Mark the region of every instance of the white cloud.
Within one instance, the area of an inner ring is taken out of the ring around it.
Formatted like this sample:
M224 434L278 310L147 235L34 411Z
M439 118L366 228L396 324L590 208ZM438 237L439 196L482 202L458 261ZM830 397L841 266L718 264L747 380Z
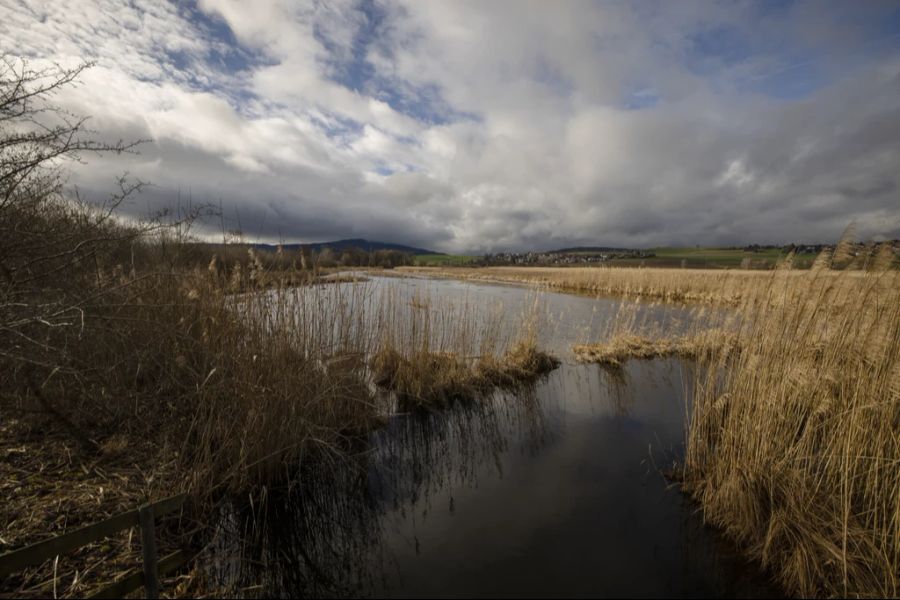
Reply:
M900 57L896 43L867 29L882 19L873 5L853 20L801 3L772 15L755 3L629 3L379 2L364 6L352 1L304 5L286 1L201 0L196 8L161 2L0 1L1 50L24 55L37 62L96 60L81 82L56 98L73 111L93 115L92 126L110 139L152 137L138 158L91 157L72 180L87 189L101 190L116 172L127 170L156 184L144 203L154 206L171 201L185 188L198 200L221 202L228 217L259 238L318 239L355 236L390 239L446 250L481 250L593 243L607 245L829 241L854 217L866 235L900 236L900 215L895 206L900 182Z

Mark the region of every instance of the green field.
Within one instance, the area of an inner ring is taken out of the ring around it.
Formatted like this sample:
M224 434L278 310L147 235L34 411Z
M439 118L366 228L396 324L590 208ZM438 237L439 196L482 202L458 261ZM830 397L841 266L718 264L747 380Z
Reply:
M659 247L647 249L655 255L651 257L638 257L616 258L601 264L612 266L623 266L712 268L740 268L745 265L745 259L749 260L748 268L759 269L771 268L787 254L780 248L767 248L749 252L739 248L691 247ZM414 256L414 265L421 266L447 267L454 266L469 266L480 257L466 255L427 254ZM794 268L808 268L815 259L815 254L802 253L795 256ZM599 252L573 252L572 254L594 255Z
M476 257L464 255L430 254L418 255L414 257L414 262L416 266L462 266L471 263Z
M785 252L778 248L769 248L756 251L746 251L741 249L697 247L693 248L685 247L680 248L666 247L650 249L656 256L650 259L646 259L648 264L675 265L685 261L686 266L697 267L720 267L735 268L740 267L744 259L749 259L755 268L773 266L777 261L785 256ZM804 254L796 255L794 262L795 267L804 268L809 266L815 258L815 254Z

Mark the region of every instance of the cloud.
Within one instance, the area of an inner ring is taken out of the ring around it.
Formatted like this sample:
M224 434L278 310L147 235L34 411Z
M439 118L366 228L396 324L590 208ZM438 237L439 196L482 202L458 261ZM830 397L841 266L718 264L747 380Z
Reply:
M591 244L636 246L834 240L849 220L856 219L864 236L900 237L900 9L891 4L867 3L864 10L804 3L683 2L677 3L334 2L305 5L284 1L200 0L197 4L145 2L50 2L0 0L1 49L40 62L97 61L80 83L55 99L72 111L92 115L91 127L110 139L153 138L136 157L91 157L73 173L72 182L101 198L115 174L125 170L155 185L127 210L137 214L190 199L222 205L227 225L260 240L319 240L338 237L385 239L451 251L475 251Z

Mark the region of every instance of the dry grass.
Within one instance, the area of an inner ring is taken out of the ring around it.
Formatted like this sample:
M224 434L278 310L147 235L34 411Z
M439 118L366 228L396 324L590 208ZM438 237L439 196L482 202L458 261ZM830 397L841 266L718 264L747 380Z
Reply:
M158 495L157 491L175 485L174 455L169 457L169 469L140 460L142 452L161 459L154 445L120 437L108 440L97 455L87 456L70 437L45 423L29 423L7 419L0 423L0 495L5 499L0 505L0 553L52 535L56 535L133 509L149 497ZM115 575L141 566L140 534L136 529L129 529L63 556L46 567L27 569L4 578L0 597L83 597L95 591ZM181 517L177 513L159 524L165 534L159 537L161 556L173 551L185 540L174 531ZM188 531L193 526L185 521L177 529ZM164 587L171 589L171 581Z
M21 331L41 344L2 358L2 411L5 423L20 422L25 426L2 428L2 447L12 453L0 471L5 480L3 550L12 549L147 501L182 491L192 494L192 515L216 514L212 507L221 497L244 498L290 481L300 463L319 454L340 455L351 440L383 424L386 404L373 387L373 369L390 339L400 351L405 397L449 396L452 385L468 394L532 377L548 361L532 346L510 346L496 318L480 317L476 306L429 308L404 304L397 296L376 297L366 282L340 285L293 285L294 279L281 273L258 272L250 256L240 269L170 267L154 257L159 248L153 239L136 240L142 260L130 269L105 260L88 271L73 270L68 275L79 294L92 299L79 305L80 319L68 319L51 329L37 323ZM4 589L20 594L43 593L56 572L59 596L85 594L137 559L121 535L64 561L62 571L49 564L4 581ZM466 362L464 373L443 358L453 352L482 359ZM250 276L258 283L250 285L237 279ZM65 445L50 443L51 439L68 440Z
M412 410L418 408L433 408L447 405L452 402L473 400L484 397L496 389L510 389L533 382L553 370L559 365L559 361L545 352L539 351L533 343L523 342L501 356L486 355L473 360L465 360L452 353L419 351L407 357L393 349L384 349L373 356L372 367L377 385L397 393L400 410Z
M524 283L561 291L598 295L670 301L701 301L733 304L739 302L747 287L765 277L765 272L714 270L684 270L653 268L644 269L601 267L497 267L475 268L435 269L405 267L399 270L403 272L487 282Z
M395 299L382 300L381 305L384 309L379 320L379 340L370 362L375 383L384 389L396 393L401 410L442 406L457 400L472 400L486 395L498 388L509 388L532 382L557 367L559 361L536 348L536 314L522 315L518 334L513 338L508 326L504 326L501 312L483 310L467 304L452 304L417 295L406 306Z
M532 336L520 341L511 349L506 352L498 359L492 356L483 356L475 365L477 378L493 387L510 388L526 383L530 383L557 368L561 362L551 355L538 349L536 342Z
M701 502L706 518L726 531L775 574L788 592L803 596L897 596L900 567L900 281L895 271L860 276L811 273L800 280L774 275L766 285L741 305L740 353L712 352L696 389L689 432L685 473L688 491Z
M515 267L447 268L402 267L396 270L403 274L453 278L473 281L528 284L560 291L594 295L673 302L693 302L737 306L746 298L752 295L757 288L766 285L772 274L766 271L645 268L596 267ZM786 270L783 276L803 282L805 272ZM844 276L861 277L862 272L855 271ZM836 276L837 272L825 271L822 276Z
M531 283L565 291L667 300L689 300L726 306L733 319L712 322L725 326L672 337L625 316L612 325L606 343L581 345L575 349L580 359L615 366L628 358L676 355L695 357L698 368L687 438L684 489L701 504L706 520L719 527L770 571L789 594L804 596L896 597L900 591L900 274L893 267L897 261L888 246L871 248L870 261L855 260L870 269L834 271L832 252L824 253L813 270L798 273L786 267L770 272L691 271L650 269L513 268L414 270L432 275L476 280Z
M372 334L357 325L360 316L349 306L354 290L333 285L278 289L234 296L221 279L204 270L170 272L158 264L145 270L104 269L81 279L81 291L92 300L80 303L81 319L68 319L52 329L37 323L20 331L39 343L39 352L18 343L19 356L4 355L0 378L3 382L0 404L4 424L21 423L0 431L7 455L0 472L6 484L0 517L5 551L177 492L190 492L194 516L215 514L210 505L225 496L247 497L291 477L298 462L320 450L340 448L346 437L379 424L379 413L364 362L336 359L368 350ZM47 589L41 586L56 574L68 583L58 585L58 595L80 595L109 579L136 556L118 536L61 561L62 569L49 564L4 581L3 588L18 595Z
M735 333L719 329L712 329L694 334L669 338L650 338L632 334L620 334L606 342L591 344L580 344L573 347L573 351L580 362L619 366L628 359L648 359L671 356L695 359L709 356L714 353L729 353L737 350L737 337Z

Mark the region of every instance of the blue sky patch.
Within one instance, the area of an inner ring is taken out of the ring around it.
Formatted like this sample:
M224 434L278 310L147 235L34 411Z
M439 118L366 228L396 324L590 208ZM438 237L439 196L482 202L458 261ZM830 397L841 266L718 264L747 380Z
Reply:
M662 99L656 90L649 88L644 88L635 91L628 95L624 102L625 107L630 110L639 110L652 108L658 105Z
M314 36L330 54L326 61L329 79L353 91L379 99L398 112L430 125L440 125L464 119L472 119L476 116L453 110L445 101L437 85L431 84L416 86L379 75L368 59L370 51L375 47L390 57L390 48L384 43L386 14L383 8L370 0L363 0L357 7L361 24L354 37L348 60L340 61L344 54L322 28L314 28Z

